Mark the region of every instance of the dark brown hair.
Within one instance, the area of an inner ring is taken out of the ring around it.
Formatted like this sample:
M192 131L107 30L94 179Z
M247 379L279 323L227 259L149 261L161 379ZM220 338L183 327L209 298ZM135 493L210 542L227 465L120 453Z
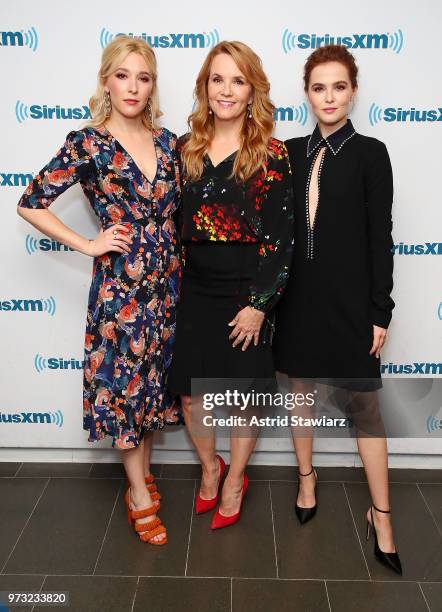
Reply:
M319 65L328 62L338 62L342 64L347 68L352 87L357 88L357 80L358 68L356 64L354 56L343 45L334 45L330 44L317 49L308 57L304 67L304 89L307 91L312 70Z

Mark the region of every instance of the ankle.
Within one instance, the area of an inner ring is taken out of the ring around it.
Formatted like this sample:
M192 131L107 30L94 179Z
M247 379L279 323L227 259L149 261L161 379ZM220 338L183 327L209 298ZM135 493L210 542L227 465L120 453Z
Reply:
M130 490L130 497L133 503L138 504L139 504L146 501L148 497L148 493L145 485L142 487L131 487Z
M202 471L204 475L207 475L212 476L218 473L220 466L219 462L215 457L213 461L214 462L207 462L204 464L202 464Z
M311 463L310 466L308 466L302 465L298 466L298 476L303 478L308 477L315 477L314 470L314 469Z
M372 507L376 514L382 516L382 515L387 516L391 514L391 510L386 506L379 507L375 506L372 502Z
M229 471L224 481L227 486L230 486L235 488L242 487L244 479L244 473L240 473L238 474L232 473Z

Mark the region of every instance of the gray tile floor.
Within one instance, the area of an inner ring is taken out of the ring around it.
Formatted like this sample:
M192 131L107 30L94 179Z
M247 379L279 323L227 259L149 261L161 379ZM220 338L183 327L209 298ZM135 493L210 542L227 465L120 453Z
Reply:
M210 530L211 513L199 516L194 515L194 497L199 485L200 469L194 465L157 465L153 468L163 500L160 515L167 527L169 543L162 548L141 543L127 524L123 499L125 484L122 464L0 463L0 591L70 591L70 607L34 607L35 611L56 609L82 612L189 612L265 611L360 612L442 612L442 471L390 469L391 491L395 537L404 570L402 578L385 569L373 556L373 539L365 541L365 512L369 504L368 489L362 468L318 468L318 511L314 520L301 527L294 514L295 469L291 467L249 466L250 484L240 521L230 528L214 532ZM30 612L33 606L10 608Z

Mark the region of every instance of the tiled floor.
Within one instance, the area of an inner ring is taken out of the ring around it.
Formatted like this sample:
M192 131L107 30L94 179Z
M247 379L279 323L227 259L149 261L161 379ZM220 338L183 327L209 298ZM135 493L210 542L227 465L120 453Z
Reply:
M214 532L210 530L211 513L195 517L193 503L200 473L196 465L154 465L154 471L163 500L160 515L167 527L169 543L161 548L141 543L127 524L122 496L125 484L122 464L0 464L0 591L70 591L70 607L34 607L35 611L55 609L83 612L189 612L259 611L366 612L442 612L442 471L390 469L391 491L395 537L404 570L403 578L386 569L373 557L373 539L366 543L364 517L369 504L368 488L361 468L318 468L318 511L314 520L301 527L294 514L295 470L291 467L249 466L248 473L251 480L240 522L230 528ZM10 609L31 611L30 606Z

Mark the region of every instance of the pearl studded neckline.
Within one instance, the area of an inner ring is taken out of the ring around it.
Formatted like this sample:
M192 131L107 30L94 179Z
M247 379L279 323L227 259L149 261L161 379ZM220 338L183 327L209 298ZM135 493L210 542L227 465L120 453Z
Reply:
M307 157L310 157L315 150L322 144L325 144L335 156L339 153L345 143L353 137L356 133L356 132L350 120L344 126L326 138L322 137L322 136L317 125L310 136L307 145ZM312 148L310 148L314 137L317 141ZM331 141L334 139L338 141L333 145ZM346 137L340 142L342 137Z

